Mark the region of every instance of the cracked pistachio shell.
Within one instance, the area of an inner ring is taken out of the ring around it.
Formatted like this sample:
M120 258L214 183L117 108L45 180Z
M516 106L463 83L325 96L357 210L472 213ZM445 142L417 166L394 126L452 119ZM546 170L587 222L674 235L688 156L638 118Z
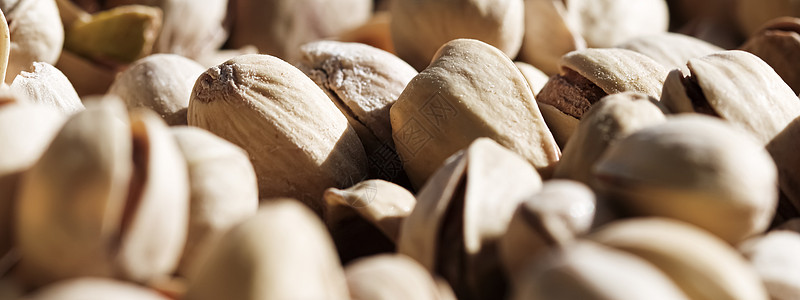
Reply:
M549 180L544 182L542 189L538 193L521 203L514 213L507 230L500 240L500 246L501 258L506 271L511 278L529 263L540 256L548 248L561 246L571 243L579 236L587 232L590 228L594 219L596 202L594 193L585 185L578 182L566 180Z
M580 122L570 141L566 146L561 159L554 172L554 178L561 178L575 180L588 185L594 185L592 169L597 161L610 145L643 128L664 122L666 119L663 113L652 103L658 101L646 95L633 92L624 92L606 96L590 108Z
M188 124L203 128L233 143L247 151L258 177L260 198L283 196L292 196L304 202L320 215L324 205L321 200L324 190L330 187L344 187L348 179L363 178L367 175L367 159L362 145L355 131L349 126L346 118L320 88L301 71L278 58L266 55L243 55L211 68L199 77L193 90L188 110Z
M0 258L8 251L13 243L12 237L14 222L15 199L22 174L35 164L66 120L66 116L57 110L51 107L40 105L10 104L0 107L0 145L4 145L0 149Z
M546 74L535 67L527 63L516 61L518 62L514 62L515 66L518 68L525 78L529 85L534 96L538 94L541 89L546 83L550 79Z
M154 54L138 60L130 65L126 70L118 74L108 93L116 95L125 102L129 108L144 107L151 109L160 115L168 125L187 125L187 109L193 86L199 75L203 73L206 69L194 61L175 54Z
M22 95L32 103L51 106L61 111L66 114L72 114L84 109L84 105L67 77L59 70L55 67L47 63L41 62L34 62L32 72L23 71L15 77L14 81L10 84L10 89L16 93Z
M233 27L229 42L231 46L236 48L251 45L257 46L261 53L273 55L293 63L299 54L298 50L301 45L325 38L333 37L362 24L368 20L372 14L373 1L369 0L238 0L233 2L232 9L236 17L233 22Z
M562 57L560 64L561 72L550 79L537 96L537 100L540 107L552 106L552 109L542 109L542 114L555 137L560 137L558 141L560 146L564 147L577 126L573 119L581 119L584 113L595 103L607 95L629 91L641 93L656 98L660 97L663 84L668 72L665 68L651 58L630 50L613 49L588 49L571 52ZM563 124L568 126L557 126Z
M393 136L398 153L403 160L405 170L414 186L420 188L448 156L467 146L478 137L488 137L523 157L547 178L561 153L546 125L524 76L502 52L488 44L476 40L458 39L448 43L440 49L431 65L413 78L390 110Z
M656 34L636 37L615 46L619 48L635 51L651 58L663 66L668 69L682 68L686 68L686 62L690 59L705 56L724 49L697 38L683 34L668 32L663 32Z
M522 266L523 270L517 274L513 295L510 299L516 300L533 299L594 299L598 300L613 299L625 300L646 299L690 299L660 270L645 260L634 255L589 241L578 241L573 243L552 249L541 258L533 263Z
M788 213L796 216L800 211L800 156L797 151L800 139L800 116L790 123L776 136L767 144L766 148L772 157L778 169L778 177L780 188L782 193L781 204L778 211L779 216L782 212L781 206L787 204L793 211Z
M619 202L623 208L636 215L670 217L690 223L705 229L730 243L735 244L750 236L764 231L773 217L777 203L777 168L766 150L746 132L739 131L729 123L703 115L689 115L669 118L667 122L642 129L613 144L597 162L594 172L600 194L606 195Z
M333 221L354 213L376 227L393 242L397 242L401 224L413 209L416 203L416 198L408 190L394 183L376 179L363 181L347 189L328 188L323 195L326 205L326 220Z
M586 43L582 36L575 15L567 13L567 6L575 3L577 1L531 0L526 0L524 4L525 8L525 29L522 47L520 51L520 59L532 65L548 74L555 74L559 72L559 62L561 57L569 52L586 48Z
M764 236L757 237L744 242L739 248L755 269L764 284L771 300L786 300L795 299L800 293L800 256L796 255L800 252L800 233L786 230L770 231Z
M375 177L391 181L399 177L406 177L400 171L402 163L397 155L392 137L392 129L390 119L390 109L411 79L417 75L417 71L400 59L390 53L364 44L329 41L320 41L307 44L301 47L301 57L297 66L316 83L330 98L348 119L349 123L355 130L364 145L370 164L370 173Z
M183 299L192 300L217 299L238 299L245 300L268 299L349 299L345 275L326 229L315 214L296 200L286 199L277 199L262 204L257 214L229 230L216 245L208 259L190 281L189 290Z
M618 221L605 226L590 235L589 239L604 245L634 254L646 260L660 269L692 299L723 299L764 300L769 299L764 287L755 271L738 252L722 240L697 227L673 219L659 218L644 218Z
M392 39L398 56L406 61L418 70L423 70L436 57L437 49L454 39L463 38L468 38L482 41L495 47L507 56L512 58L516 56L521 46L524 29L524 13L523 0L449 0L445 1L394 1L390 4L392 16L391 25Z
M42 288L31 295L23 297L20 300L74 300L97 299L141 300L168 300L169 298L154 291L135 284L103 278L98 278L86 277L83 278L61 281Z
M534 195L541 187L540 176L523 158L488 138L479 138L463 151L458 152L448 159L419 192L415 208L402 224L398 252L409 256L420 262L429 271L442 275L453 287L458 296L478 299L495 299L504 292L505 284L498 249L499 238L504 234L516 208L520 203Z
M255 213L258 207L258 188L255 172L245 151L229 142L206 131L195 127L178 126L170 129L188 166L190 194L189 211L189 224L186 243L178 270L180 274L186 275L196 266L198 261L227 230Z
M791 122L795 118L800 115L800 101L792 90L769 65L753 54L737 50L730 50L688 60L688 72L674 70L670 72L664 84L661 102L674 113L696 112L719 117L747 130L765 145Z
M171 274L175 268L184 245L188 210L188 189L186 166L166 126L157 115L148 111L132 111L128 117L120 100L114 98L99 100L69 119L39 160L23 177L18 199L17 213L16 242L22 257L22 270L31 284L40 284L62 279L84 276L114 277L139 282L146 282L156 277Z
M29 71L33 62L45 62L51 64L55 64L59 57L64 43L64 29L60 19L59 12L55 0L21 0L17 1L8 1L0 2L0 8L4 13L9 24L11 47L5 81L10 82L22 71Z
M348 286L352 299L404 300L408 299L425 300L446 300L455 299L452 295L452 291L442 293L431 273L412 259L404 255L396 254L383 254L358 260L348 265L345 270Z
M769 1L749 0L737 0L736 14L739 26L745 36L752 36L767 22L778 17L787 16L800 17L800 8L796 0L773 0Z
M793 90L796 93L800 92L800 55L800 22L800 18L787 17L783 17L772 20L766 24L757 32L750 37L740 48L740 49L754 54L763 60L772 67L775 71Z

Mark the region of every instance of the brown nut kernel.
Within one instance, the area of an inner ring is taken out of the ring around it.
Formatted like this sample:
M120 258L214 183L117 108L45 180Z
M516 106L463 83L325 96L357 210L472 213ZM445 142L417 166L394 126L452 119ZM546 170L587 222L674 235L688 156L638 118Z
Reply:
M766 24L747 41L740 49L754 54L759 57L772 67L779 76L792 88L795 93L800 93L800 72L797 71L800 66L800 40L800 18L787 17L783 17L772 20Z

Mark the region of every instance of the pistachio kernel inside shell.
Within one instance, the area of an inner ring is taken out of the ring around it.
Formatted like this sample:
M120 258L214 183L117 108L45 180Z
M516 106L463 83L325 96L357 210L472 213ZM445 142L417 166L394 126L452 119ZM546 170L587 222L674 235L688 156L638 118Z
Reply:
M562 74L552 76L537 96L537 101L553 106L568 115L580 119L585 112L589 109L591 105L597 102L607 94L604 90L577 72L567 68L562 68Z
M703 92L695 75L693 73L680 79L685 89L687 96L690 100L695 111L695 112L715 117L720 117L719 115L710 104L708 100Z

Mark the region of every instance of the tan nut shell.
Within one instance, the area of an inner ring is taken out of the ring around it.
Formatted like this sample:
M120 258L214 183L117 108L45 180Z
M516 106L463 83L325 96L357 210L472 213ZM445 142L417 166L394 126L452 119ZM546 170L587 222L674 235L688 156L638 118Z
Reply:
M667 1L663 0L583 0L581 1L567 1L567 9L572 13L577 14L577 20L580 31L587 43L587 47L598 48L604 48L611 47L635 37L654 34L667 31L668 19Z
M37 291L33 294L22 298L22 300L75 300L98 299L139 300L168 300L169 298L159 294L155 291L130 283L102 278L87 277L83 278L62 281L45 287Z
M755 33L768 21L781 16L787 16L800 17L800 6L798 6L796 0L773 0L769 1L751 0L737 0L736 11L740 28L745 36L751 36Z
M529 85L535 97L539 92L549 79L549 78L546 74L535 67L529 64L522 62L516 61L518 62L514 62L515 66L518 68L525 78Z
M383 254L362 259L349 264L345 269L349 289L352 299L405 300L409 299L422 300L443 300L448 299L445 294L441 296L433 276L417 262L404 255L396 254Z
M800 258L797 254L800 250L800 233L785 230L771 231L764 236L754 238L745 242L738 248L745 255L758 273L772 300L786 300L795 299L800 293Z
M206 69L197 63L184 57L173 54L154 54L141 59L133 63L124 71L118 74L108 93L116 95L126 102L129 108L144 107L151 109L160 115L168 125L187 125L186 113L193 86L197 79Z
M513 216L506 232L501 238L499 244L502 263L507 273L511 278L532 261L541 256L545 249L553 246L558 247L572 243L577 237L587 232L590 228L594 219L596 202L594 193L585 185L578 182L566 180L549 180L544 182L541 191L520 204Z
M661 218L647 218L620 221L607 225L591 235L590 239L605 245L637 255L656 266L668 276L692 299L723 299L764 300L768 299L765 289L754 270L736 251L723 241L698 228L676 220Z
M655 61L646 56L629 50L613 49L588 49L572 52L563 56L560 63L561 67L571 69L595 84L609 94L629 91L642 93L655 98L660 97L662 88L668 71Z
M67 50L64 50L55 65L72 83L77 93L81 96L98 95L105 94L110 86L113 82L118 71L116 67L111 67L98 64L82 57Z
M83 103L67 77L59 70L55 67L47 63L39 62L34 62L32 72L23 71L16 77L9 87L16 93L25 96L30 102L54 107L66 114L72 114L84 109Z
M245 151L227 141L199 128L179 126L170 129L187 163L190 189L189 224L186 243L178 270L180 274L187 275L222 235L226 230L256 213L258 206L258 188L255 172Z
M488 138L478 138L466 149L455 154L438 170L417 195L417 204L411 214L403 222L397 251L414 258L430 271L440 274L447 279L458 295L473 294L477 298L496 297L504 285L497 245L499 239L504 233L518 204L529 198L541 188L541 180L538 174L519 156Z
M45 62L51 64L55 64L59 57L64 43L64 30L60 18L58 9L54 0L20 0L13 3L9 2L1 3L14 6L0 7L5 14L9 24L11 48L5 82L11 82L22 70L30 70L32 62Z
M497 49L478 40L458 39L450 42L441 48L432 64L411 81L391 109L391 120L395 144L404 164L405 170L414 186L420 187L449 156L468 145L478 137L488 137L523 157L546 177L560 157L560 152L540 113L530 89L521 73L505 55Z
M613 144L597 162L595 173L601 193L613 197L634 214L670 217L690 223L705 229L734 245L751 235L763 232L767 227L775 211L777 200L777 168L764 148L745 132L738 131L729 123L710 117L698 115L672 117L667 122L642 129Z
M739 49L755 54L772 67L775 71L796 93L800 92L800 55L800 18L786 17L782 17L770 21L766 24L757 32L752 35Z
M327 189L323 195L326 205L326 220L339 219L337 215L348 214L342 211L354 212L371 224L377 227L392 241L396 243L399 238L400 225L411 212L416 204L416 198L406 189L396 184L382 180L365 180L347 189L343 190L332 188Z
M691 76L698 84L703 95L714 112L720 117L746 129L753 134L765 145L795 118L800 115L800 101L792 90L769 65L753 54L737 50L731 50L689 60L688 64L689 74L676 70L671 71L664 84L661 102L674 113L695 112L692 101L689 97L683 83L687 76Z
M525 8L525 29L523 43L520 52L520 59L549 74L555 74L559 72L559 61L562 56L569 52L586 48L586 43L581 34L575 16L568 14L566 6L576 1L534 0L526 0L524 4Z
M226 16L229 0L158 0L158 6L163 12L163 23L162 28L152 50L157 53L173 53L194 59L220 48L228 37L228 31L223 27Z
M243 55L208 70L196 82L188 108L189 125L201 127L241 147L248 152L258 177L260 198L280 196L293 196L307 204L319 214L322 210L321 197L324 190L330 187L342 187L348 182L365 177L367 166L366 155L357 135L349 125L346 118L315 83L299 70L278 58L266 55Z
M619 48L631 50L646 55L661 64L668 69L681 68L685 68L686 64L689 59L705 56L723 50L723 49L700 39L679 33L664 32L657 34L642 36L628 40L615 46Z
M226 299L254 300L261 299L321 299L342 300L349 299L345 276L331 240L324 226L313 212L295 200L280 199L263 203L257 214L228 231L212 251L211 255L194 278L190 278L190 286L184 300Z
M511 300L535 299L579 299L594 300L617 299L621 300L654 299L689 299L664 273L643 259L631 254L588 241L581 241L553 249L543 257L532 264L523 265L523 271L518 274Z
M398 56L406 61L418 70L424 69L436 57L437 49L454 39L465 38L480 40L497 48L509 57L514 58L519 51L522 41L524 26L524 15L523 0L447 0L445 1L392 1L390 5L392 16L391 25L392 39Z
M565 148L561 159L554 172L554 178L561 178L575 180L591 186L594 185L592 169L597 161L610 145L635 132L646 127L666 121L664 114L651 102L656 100L643 94L627 92L607 96L592 106L582 119Z
M346 42L363 43L383 50L391 53L395 53L394 46L391 37L391 31L390 27L391 21L391 16L390 11L382 10L380 11L376 11L370 19L360 26L345 32L339 35L335 40Z
M800 156L797 151L800 139L800 116L786 126L778 135L774 137L766 147L775 163L778 169L780 189L785 198L794 209L795 213L800 212Z

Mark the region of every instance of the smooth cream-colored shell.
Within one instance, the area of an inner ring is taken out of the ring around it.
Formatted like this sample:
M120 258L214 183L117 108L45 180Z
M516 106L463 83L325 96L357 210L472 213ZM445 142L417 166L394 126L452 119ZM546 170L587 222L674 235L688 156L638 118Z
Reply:
M513 63L518 68L525 78L529 85L535 97L539 92L549 79L549 78L546 74L535 67L529 64L524 62L517 61Z
M64 30L55 0L18 0L13 7L1 7L9 23L11 47L5 82L10 83L20 72L25 70L30 71L33 62L45 62L51 64L55 64L59 57L64 43Z
M772 300L786 300L795 299L800 293L800 256L796 255L800 252L800 233L786 230L777 230L745 242L738 248L745 255L758 273Z
M642 93L655 98L659 98L668 70L650 58L634 51L610 48L612 49L588 49L570 52L562 57L560 63L561 67L570 69L576 72L604 90L607 94L611 94L629 91Z
M163 25L153 49L154 53L173 53L194 59L220 48L228 37L228 30L223 26L227 15L227 8L230 0L159 0L157 5L163 10Z
M326 219L336 219L335 214L342 214L341 210L353 211L361 217L378 228L393 242L398 242L401 224L412 211L416 203L416 199L413 194L401 186L387 181L375 179L362 181L353 186L343 190L332 188L327 189L323 196L326 203Z
M696 58L724 50L719 47L697 38L683 34L667 32L642 36L628 40L623 43L615 45L615 47L634 51L646 55L668 69L681 68L685 68L686 64L689 59Z
M572 0L566 1L568 11L578 15L576 19L582 35L586 41L588 47L595 48L606 48L611 47L635 37L666 32L669 19L667 1L663 0L585 0L579 1Z
M545 174L559 159L560 151L545 123L525 78L507 57L496 48L477 40L459 39L450 42L441 48L432 64L411 81L390 110L394 141L410 180L417 187L422 186L447 157L464 148L477 138L488 137L525 158L529 163Z
M644 219L632 219L614 222L596 231L588 238L601 244L634 254L646 260L656 266L668 276L692 299L706 299L710 300L723 299L762 300L769 299L765 290L756 273L740 254L723 241L696 227L675 220L663 218L646 218Z
M786 196L786 199L794 209L794 213L800 212L800 156L797 151L800 144L800 116L789 124L775 137L774 137L766 147L775 163L778 169L779 176L779 182L782 194Z
M190 281L189 289L183 300L225 299L254 300L263 299L319 299L342 300L350 299L344 272L340 264L333 244L324 226L316 215L306 207L295 200L280 199L263 203L257 214L233 228L219 241L206 262Z
M524 28L524 13L523 0L447 0L443 1L392 1L390 5L392 16L391 25L392 39L398 55L418 70L423 70L434 59L439 48L454 39L465 38L480 40L497 48L509 57L514 58L517 54L521 46Z
M525 29L523 43L520 52L520 59L549 74L557 74L559 70L559 61L562 56L569 52L586 48L586 43L581 35L575 16L567 12L566 4L570 4L575 1L568 2L552 0L526 0L524 4L525 8Z
M647 215L669 217L685 221L705 229L734 245L752 235L763 232L770 223L777 204L777 168L766 150L758 142L745 132L739 131L731 124L715 118L701 115L687 115L670 118L667 122L642 129L613 144L597 162L594 172L601 193L610 195L629 211L637 215Z
M275 57L264 55L243 55L208 70L196 82L188 108L189 125L201 127L241 147L248 152L258 177L260 198L291 196L303 201L319 214L322 210L321 196L326 188L339 187L359 181L366 176L367 160L361 142L353 129L349 126L346 118L317 85L298 69Z
M412 259L404 255L398 254L383 254L365 258L349 264L345 269L349 289L352 299L406 300L410 299L421 300L446 300L438 291L437 285L431 273Z
M158 293L156 291L147 289L141 286L126 282L103 278L98 278L87 277L83 278L61 281L44 287L32 294L24 297L20 300L76 300L99 299L134 300L168 300L169 298Z
M67 77L59 70L55 67L47 63L41 62L34 62L32 72L23 71L15 77L14 81L10 84L10 89L17 94L24 95L29 102L39 104L51 106L58 109L66 114L71 114L83 110L84 106L80 98Z

